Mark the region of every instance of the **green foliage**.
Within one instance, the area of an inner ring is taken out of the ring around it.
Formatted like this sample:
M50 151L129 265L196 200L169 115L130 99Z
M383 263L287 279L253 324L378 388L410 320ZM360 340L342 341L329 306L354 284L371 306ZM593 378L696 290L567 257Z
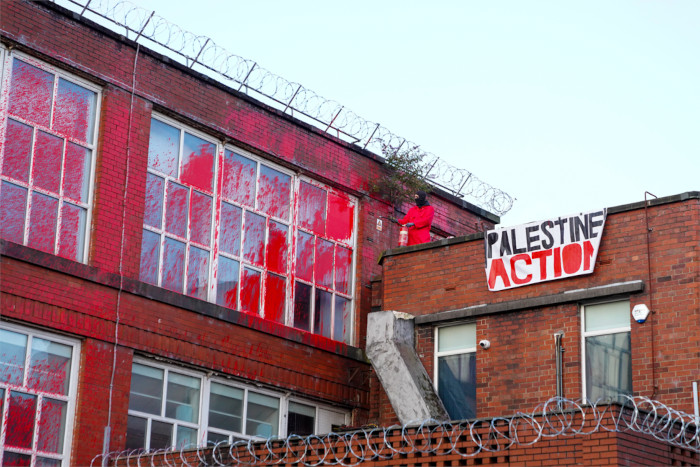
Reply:
M393 205L396 210L403 202L412 201L415 193L420 190L427 193L431 191L431 185L426 181L427 169L424 163L425 153L417 146L411 146L405 149L400 147L396 148L386 144L382 144L382 153L385 159L385 163L388 169L385 175L372 186L373 191L383 194Z

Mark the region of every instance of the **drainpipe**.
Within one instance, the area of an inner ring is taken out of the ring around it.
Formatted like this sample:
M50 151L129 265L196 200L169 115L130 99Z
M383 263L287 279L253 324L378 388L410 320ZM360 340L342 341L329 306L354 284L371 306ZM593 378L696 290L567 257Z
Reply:
M562 340L564 333L560 332L554 333L555 345L556 385L556 396L560 398L564 398L563 385L563 354L564 350L562 346Z

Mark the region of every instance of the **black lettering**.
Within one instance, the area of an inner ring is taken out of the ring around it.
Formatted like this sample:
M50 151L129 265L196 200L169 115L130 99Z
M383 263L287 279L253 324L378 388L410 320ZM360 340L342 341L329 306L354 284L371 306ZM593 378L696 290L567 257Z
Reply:
M523 248L518 248L517 245L516 230L512 228L511 233L511 241L513 249L513 253L516 254L525 253L527 249Z
M508 255L512 254L509 242L507 231L503 231L501 237L500 252L500 256L504 256L504 253Z
M554 220L554 225L558 225L559 226L560 234L560 244L562 244L565 242L564 233L565 225L568 221L568 219L566 219L558 218L555 222Z
M589 216L589 238L593 238L598 236L598 232L594 230L601 225L602 227L605 217L605 211L599 211L597 212L591 213L587 216ZM594 219L598 217L602 217L599 221Z
M487 236L487 258L492 258L492 249L493 245L497 242L498 238L498 233L496 232L489 232Z
M541 224L541 230L548 239L543 239L542 244L542 248L549 249L553 246L554 242L553 236L549 230L554 226L553 222L548 220Z
M589 239L588 216L584 216L583 219L579 216L572 219L574 225L575 235L575 241L577 242L581 241L581 234L583 235L583 239Z
M528 252L540 250L541 246L535 242L539 242L539 235L535 233L539 230L539 226L531 226L526 228L527 250Z

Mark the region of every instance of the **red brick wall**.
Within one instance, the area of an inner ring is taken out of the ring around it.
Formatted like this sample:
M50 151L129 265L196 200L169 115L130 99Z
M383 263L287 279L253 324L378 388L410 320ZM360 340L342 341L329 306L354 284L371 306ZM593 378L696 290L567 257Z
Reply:
M478 238L447 246L388 256L383 261L383 309L425 315L483 304L494 304L635 280L644 281L645 291L630 295L631 306L646 303L653 312L645 324L631 323L633 383L635 394L657 399L678 410L692 412L692 381L697 380L700 363L700 204L696 193L691 199L654 205L645 212L643 205L614 210L608 216L594 273L586 276L554 281L498 292L488 292L484 268L484 239ZM580 313L576 302L481 316L477 318L477 340L489 339L492 345L488 351L477 350L478 416L495 416L531 408L556 393L554 341L553 333L563 332L564 395L571 398L581 397L581 348ZM433 372L433 339L430 325L417 328L417 350L432 378ZM648 278L646 216L650 226L651 282Z

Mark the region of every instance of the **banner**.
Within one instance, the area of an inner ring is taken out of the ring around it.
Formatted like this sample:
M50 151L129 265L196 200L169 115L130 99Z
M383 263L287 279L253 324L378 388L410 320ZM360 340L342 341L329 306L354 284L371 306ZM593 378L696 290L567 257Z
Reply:
M496 291L591 273L593 272L606 218L607 209L535 222L512 227L499 228L485 232L486 275L489 291Z

